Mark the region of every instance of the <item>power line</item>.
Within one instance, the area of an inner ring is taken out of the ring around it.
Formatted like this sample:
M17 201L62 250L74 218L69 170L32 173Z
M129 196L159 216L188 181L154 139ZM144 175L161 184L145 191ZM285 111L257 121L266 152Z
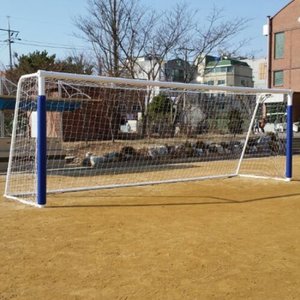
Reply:
M91 51L93 49L83 47L79 48L78 47L66 46L53 46L45 44L32 43L22 42L16 42L16 44L30 46L46 48L58 49L75 50L87 50Z
M9 52L10 68L12 68L12 57L11 44L14 43L19 45L30 46L40 48L62 49L68 50L89 51L93 51L93 49L78 45L72 46L69 44L62 44L49 42L45 42L33 40L27 40L22 38L22 40L18 38L19 31L14 30L10 29L10 19L12 18L7 16L8 22L8 29L0 29L0 45L1 47L1 43L6 43L9 47ZM20 19L27 20L32 22L32 20L30 19L18 18L12 17L15 19ZM4 39L4 34L8 35L8 39ZM2 34L1 36L1 31L6 32Z
M28 40L22 39L22 43L18 42L18 44L23 44L41 47L45 47L62 49L66 49L85 50L93 50L90 48L88 48L84 46L80 46L76 45L71 46L70 44L63 44L48 42L44 42Z
M70 45L68 44L62 44L49 42L45 42L30 40L22 39L22 41L30 43L40 44L47 45L57 46L66 47L70 47ZM85 47L83 46L73 46L77 48L81 48L85 49Z

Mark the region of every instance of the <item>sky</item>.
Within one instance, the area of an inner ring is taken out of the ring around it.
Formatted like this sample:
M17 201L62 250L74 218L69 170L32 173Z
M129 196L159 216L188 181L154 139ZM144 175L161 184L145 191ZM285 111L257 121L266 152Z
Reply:
M89 46L81 39L75 36L79 33L75 25L74 19L79 16L84 16L87 12L87 0L0 0L0 29L7 29L9 20L11 30L19 31L18 40L11 44L13 53L24 54L32 53L37 50L41 51L47 50L49 54L56 54L56 57L62 59L73 53L74 49L78 52L83 52L87 54L91 51ZM207 17L214 6L222 11L224 18L229 20L237 17L250 19L249 25L243 32L240 38L248 37L252 40L241 50L242 54L252 54L256 57L266 57L267 41L262 32L263 25L267 23L267 15L274 16L280 9L290 2L290 0L188 0L183 2L188 4L191 9L198 9L204 17L198 20L200 24ZM9 65L9 48L7 42L7 32L0 30L0 70ZM140 0L144 7L154 8L158 10L167 10L175 4L177 0Z

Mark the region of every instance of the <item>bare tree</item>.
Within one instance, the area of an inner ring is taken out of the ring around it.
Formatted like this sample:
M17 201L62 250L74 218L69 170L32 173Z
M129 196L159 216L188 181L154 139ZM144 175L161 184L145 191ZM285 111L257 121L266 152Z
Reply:
M205 75L205 56L214 54L220 56L234 57L247 41L246 39L236 42L232 42L247 26L250 20L241 18L235 18L231 20L225 20L222 16L222 10L214 7L206 20L206 26L197 20L201 20L197 12L192 29L186 37L186 40L176 48L175 55L183 60L185 64L184 77L184 82L190 82L196 79L196 76L201 76ZM185 93L181 97L177 97L175 100L176 107L181 107L182 113L186 118L191 112L192 107L186 104L187 103ZM218 61L215 61L215 65L210 69L212 69L218 65Z
M88 17L79 17L76 21L76 25L83 33L86 40L92 44L97 59L103 71L110 76L120 76L119 62L120 52L119 45L121 37L121 32L124 25L124 9L120 5L119 0L111 0L107 1L103 0L88 0Z
M203 18L197 11L193 11L184 3L176 5L168 11L159 13L141 6L140 1L136 0L88 0L88 15L84 17L77 17L76 24L85 39L92 44L99 67L99 73L116 77L123 76L134 78L139 77L138 72L142 73L148 80L158 80L166 60L173 57L183 57L185 62L191 62L190 66L185 73L185 82L193 81L194 76L202 62L205 55L223 51L234 53L238 47L230 47L230 41L245 28L249 20L237 18L232 20L223 20L220 10L214 8L208 17L206 28L202 22ZM147 126L147 107L154 95L150 88L144 99L139 99L142 110L142 134L145 134ZM146 64L139 60L140 57L148 57L148 63Z
M153 26L155 18L153 13L147 14L141 7L138 0L88 0L88 15L85 17L78 17L75 22L77 26L82 33L82 37L92 44L99 67L99 73L117 77L124 75L124 70L131 71L135 59L141 54L144 49L144 45L148 42L149 36L148 32ZM132 72L129 72L129 76L133 77Z
M179 44L186 42L186 37L193 28L192 15L193 15L185 4L176 4L170 11L164 12L156 18L158 22L153 26L148 41L144 46L144 51L150 58L150 67L146 68L140 64L136 64L147 76L147 80L157 80L163 67L163 64L168 56L172 56Z
M164 60L176 48L178 44L183 43L183 39L192 26L191 19L187 8L185 4L177 5L168 12L164 12L159 14L151 9L143 8L138 0L88 0L88 15L85 17L78 17L75 22L82 34L82 37L92 44L98 64L99 73L103 73L112 76L127 76L133 78L137 77L137 68L147 74L147 79L155 79L160 71ZM143 64L140 64L138 58L145 55L152 56L151 67L145 68Z
M148 9L142 8L137 0L88 0L88 17L79 17L76 22L77 26L81 31L86 40L92 44L99 65L99 69L105 74L116 77L123 76L134 78L138 77L139 71L146 75L148 80L157 80L167 56L171 54L179 44L183 42L192 25L190 15L186 5L177 5L170 11L159 14L154 11ZM147 121L147 107L153 97L153 90L149 89L145 96L145 99L139 99L142 109L142 134L146 133ZM147 65L143 64L138 58L145 56L149 59Z
M237 55L240 50L250 39L243 39L239 41L233 41L233 39L243 32L248 25L250 20L242 18L235 18L231 20L224 20L221 9L214 7L206 19L206 26L203 24L195 24L194 29L190 32L191 34L184 43L178 46L177 51L177 55L182 58L182 59L191 63L191 68L185 72L185 82L188 82L194 79L195 74L199 71L199 67L203 62L206 55L216 54L219 56L225 56L233 57ZM202 18L194 18L198 20Z
M148 80L160 80L160 75L163 68L163 65L169 55L172 55L178 44L183 43L186 36L192 27L191 16L187 6L183 4L177 4L171 11L163 13L155 18L156 21L148 32L149 36L145 41L144 48L144 52L148 60L148 64L143 64L137 60L133 66L134 68L133 73L136 74L138 69L144 74ZM142 124L141 133L143 136L146 132L148 127L148 114L147 107L155 95L155 89L149 88L145 96L144 110L142 112Z

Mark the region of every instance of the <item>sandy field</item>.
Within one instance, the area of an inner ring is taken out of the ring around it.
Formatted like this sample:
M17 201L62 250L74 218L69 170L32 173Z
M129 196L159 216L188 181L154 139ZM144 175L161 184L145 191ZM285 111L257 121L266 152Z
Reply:
M293 182L236 178L95 191L53 195L49 207L41 209L26 206L0 197L0 300L13 299L161 299L300 299L300 157L294 161L295 178ZM2 195L6 179L2 176L0 180L0 190Z

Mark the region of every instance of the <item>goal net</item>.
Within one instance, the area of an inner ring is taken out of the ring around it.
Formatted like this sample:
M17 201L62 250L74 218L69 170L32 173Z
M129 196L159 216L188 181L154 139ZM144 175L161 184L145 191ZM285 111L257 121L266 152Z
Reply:
M291 112L291 93L286 90L261 90L246 88L213 86L165 82L157 82L38 71L38 73L24 76L20 79L18 86L9 164L6 183L5 196L33 205L46 205L46 193L54 193L183 181L238 176L237 175L286 179L291 177L291 118L286 119Z

